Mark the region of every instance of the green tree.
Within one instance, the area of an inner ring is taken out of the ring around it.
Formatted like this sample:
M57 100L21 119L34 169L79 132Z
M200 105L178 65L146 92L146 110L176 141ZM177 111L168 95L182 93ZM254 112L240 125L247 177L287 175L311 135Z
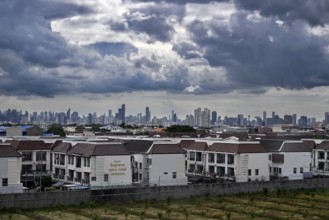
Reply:
M168 132L195 132L195 129L193 127L186 125L173 125L169 127L165 130Z
M47 132L45 133L51 134L58 135L62 137L65 137L66 136L65 132L63 128L60 124L53 124L49 126Z

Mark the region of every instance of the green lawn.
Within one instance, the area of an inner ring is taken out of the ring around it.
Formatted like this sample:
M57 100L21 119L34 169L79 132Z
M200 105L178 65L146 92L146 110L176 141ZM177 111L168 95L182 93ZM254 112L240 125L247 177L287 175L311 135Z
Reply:
M320 189L318 190L296 190L292 191L278 190L273 193L264 192L255 194L241 194L233 196L213 196L207 195L203 197L194 197L176 200L171 198L163 201L152 200L121 203L93 203L76 206L66 206L54 208L23 210L4 210L0 211L0 219L27 220L37 219L44 220L98 220L105 219L110 220L155 219L183 219L181 220L190 219L196 220L203 219L301 219L329 219L329 189Z

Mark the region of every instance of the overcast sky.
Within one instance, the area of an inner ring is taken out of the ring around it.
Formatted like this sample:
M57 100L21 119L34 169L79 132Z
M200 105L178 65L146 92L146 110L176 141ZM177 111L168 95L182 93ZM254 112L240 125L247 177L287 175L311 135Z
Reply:
M198 0L170 0L164 1L140 0L0 0L0 109L14 108L31 111L51 110L56 111L78 111L85 114L89 112L105 113L110 108L115 113L122 103L126 104L127 114L145 113L145 106L149 106L153 115L164 116L175 110L179 116L183 117L197 107L207 107L221 115L235 116L241 113L253 116L262 115L262 111L274 111L281 115L294 113L317 117L322 120L325 111L329 111L329 0L220 0L216 1Z

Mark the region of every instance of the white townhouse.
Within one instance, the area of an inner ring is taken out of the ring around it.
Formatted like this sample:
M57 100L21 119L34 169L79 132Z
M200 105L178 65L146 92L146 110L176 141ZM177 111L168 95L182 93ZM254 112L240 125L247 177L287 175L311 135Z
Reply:
M64 182L77 183L90 186L91 188L130 185L132 184L131 159L129 152L125 149L121 143L102 143L90 142L78 143L70 147L67 143L63 142L53 149L53 178L64 181Z
M187 146L186 147L186 172L189 176L190 174L197 175L201 175L199 176L205 175L206 171L206 151L208 147L208 146L207 142L194 142Z
M21 193L23 192L23 185L22 185L20 176L22 159L21 155L8 143L0 143L0 194Z
M269 159L271 160L269 169L271 177L275 179L278 178L283 178L291 180L295 180L300 179L309 178L313 176L312 167L312 148L305 143L301 140L262 140L261 142L270 154Z
M268 154L261 144L257 141L232 141L224 142L226 141L221 141L216 143L211 144L206 151L205 171L207 176L220 178L221 179L228 179L235 180L236 182L259 181L269 181L269 171L268 166L269 162L269 158Z
M317 144L315 149L313 149L313 160L312 162L314 171L314 175L319 176L329 176L329 141L327 140L325 141L323 141L319 144Z
M42 140L11 140L13 141L8 141L14 148L17 151L22 155L21 179L21 181L25 187L33 187L39 183L34 181L36 177L46 176L50 176L51 170L51 143L46 143Z
M153 144L148 151L146 156L147 162L146 167L147 173L146 180L150 186L158 186L181 185L187 185L187 178L185 174L185 152L178 144L162 143L153 143Z
M144 185L148 185L147 174L146 163L147 165L147 155L146 155L148 151L153 144L153 141L132 140L128 141L126 141L123 145L126 150L131 154L132 179L133 183L135 184Z

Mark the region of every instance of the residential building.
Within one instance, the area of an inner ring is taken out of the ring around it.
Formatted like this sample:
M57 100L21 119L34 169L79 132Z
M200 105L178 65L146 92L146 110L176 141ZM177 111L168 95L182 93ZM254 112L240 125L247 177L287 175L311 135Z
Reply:
M53 149L53 169L52 174L54 178L62 181L87 185L93 188L102 187L108 187L116 185L132 185L131 160L129 152L125 149L121 143L105 142L106 143L98 142L81 142L71 146L65 142L63 142Z
M8 143L0 143L0 194L22 193L23 191L23 185L22 185L20 176L22 159L21 155Z
M146 180L150 186L158 186L181 185L187 185L187 178L185 174L185 152L178 144L162 143L154 143L150 148L147 153L147 163L146 167L147 173Z
M313 162L312 160L314 171L314 175L319 176L329 176L329 141L327 140L325 141L323 141L317 145L315 149L313 149Z
M22 156L21 180L25 187L34 187L40 184L39 181L36 181L36 177L46 176L50 176L51 166L51 143L46 143L42 140L13 140L9 141L16 151L18 151Z
M312 167L312 150L307 144L302 141L278 140L262 140L261 142L265 149L270 153L269 156L270 164L269 169L271 177L275 179L279 178L283 178L291 180L301 179L308 178L313 176Z
M257 141L221 141L216 143L211 144L206 151L206 175L212 177L216 177L225 180L229 179L237 182L258 181L269 181L268 154L261 144Z

